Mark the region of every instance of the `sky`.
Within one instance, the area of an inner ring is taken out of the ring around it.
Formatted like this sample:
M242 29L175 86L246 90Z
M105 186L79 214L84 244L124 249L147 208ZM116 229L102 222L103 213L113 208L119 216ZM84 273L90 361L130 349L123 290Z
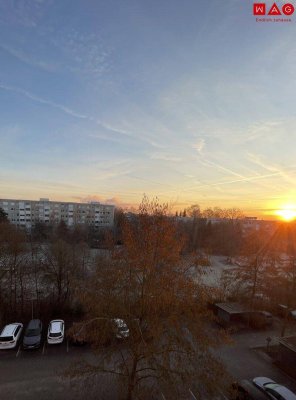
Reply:
M252 0L123 0L0 0L0 198L37 200L42 197L63 201L82 201L97 200L126 207L139 204L144 193L178 209L197 203L202 207L240 207L247 215L268 216L277 208L296 205L296 111L295 107L296 83L295 73L296 57L296 11L290 22L256 22ZM276 2L280 6L286 2L281 0Z

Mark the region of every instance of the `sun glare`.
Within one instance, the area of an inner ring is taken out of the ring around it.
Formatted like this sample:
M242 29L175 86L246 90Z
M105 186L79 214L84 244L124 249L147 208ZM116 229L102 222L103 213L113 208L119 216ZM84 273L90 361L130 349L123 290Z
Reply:
M283 220L288 222L294 220L296 217L296 207L287 207L280 209L276 211L276 215L277 215Z

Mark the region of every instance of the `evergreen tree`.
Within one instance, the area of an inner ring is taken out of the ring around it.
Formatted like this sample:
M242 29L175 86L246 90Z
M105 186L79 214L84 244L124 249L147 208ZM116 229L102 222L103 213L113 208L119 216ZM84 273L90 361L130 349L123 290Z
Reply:
M8 218L7 215L1 207L0 210L0 223L7 222L8 222Z

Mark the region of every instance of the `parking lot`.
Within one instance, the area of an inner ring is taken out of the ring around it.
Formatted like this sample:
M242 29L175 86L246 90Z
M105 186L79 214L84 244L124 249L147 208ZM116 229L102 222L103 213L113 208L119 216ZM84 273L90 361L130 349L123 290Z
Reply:
M54 345L48 345L44 339L39 349L33 350L24 350L21 345L12 350L0 350L0 392L3 397L12 400L35 400L69 399L78 400L84 397L88 389L88 399L95 399L114 400L120 398L116 381L113 375L99 375L96 383L91 387L79 389L79 381L74 388L64 376L64 372L83 359L92 360L93 356L89 346L73 346L66 339L62 344ZM265 346L267 336L275 338L278 334L278 329L267 331L251 331L239 332L232 335L233 342L222 346L215 352L225 364L234 381L245 379L251 380L256 376L266 376L286 386L296 393L296 382L277 367L270 361L262 357L253 349L257 346ZM196 400L194 388L188 388L188 400ZM160 399L164 399L160 394Z
M68 340L64 341L61 345L48 345L45 340L44 340L41 346L37 349L28 350L24 350L21 344L20 344L14 349L2 350L1 348L0 355L0 361L4 358L9 358L13 357L17 358L24 357L33 357L50 355L54 355L63 353L67 353L70 351L70 347L75 350L75 346L70 346Z
M41 400L58 399L79 399L83 397L82 393L78 386L74 388L64 376L64 372L83 359L87 359L91 358L91 353L87 347L73 347L66 341L61 344L49 346L44 341L40 348L35 350L23 350L20 345L16 349L10 350L4 350L0 352L0 389L1 397L11 400L26 399L36 399ZM100 393L104 399L114 399L118 398L117 390L112 381L112 376L105 375L99 378ZM88 399L92 398L90 392Z

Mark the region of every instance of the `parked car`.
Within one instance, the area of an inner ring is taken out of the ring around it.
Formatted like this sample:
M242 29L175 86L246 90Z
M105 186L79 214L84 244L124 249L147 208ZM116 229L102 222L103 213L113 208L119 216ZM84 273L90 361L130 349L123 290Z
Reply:
M72 326L67 330L66 335L66 336L70 342L74 345L81 346L85 345L89 343L89 338L87 333L89 332L88 327L90 323L88 321L86 322L74 322Z
M3 329L0 335L0 349L11 349L16 347L21 335L23 328L23 324L21 323L11 323L13 324L6 325Z
M291 310L290 313L290 319L295 320L296 320L296 310Z
M58 344L63 342L64 338L64 329L65 325L63 320L52 320L50 323L48 328L47 341L48 344Z
M283 318L287 318L291 320L296 320L296 310L288 307L287 305L279 304L278 305L278 315Z
M233 393L231 397L232 400L268 400L268 395L262 392L259 388L255 387L251 381L245 379L235 383L232 386L232 393Z
M273 318L272 314L266 311L253 311L255 312L251 312L249 317L250 321L250 324L253 328L258 329L266 328L272 325L273 323Z
M276 382L269 378L265 377L257 377L253 379L253 381L254 385L261 389L262 391L268 395L270 399L277 400L296 400L296 394L291 391L287 388L286 387L276 383Z
M273 323L273 316L270 312L264 311L260 311L258 312L259 314L262 318L263 319L266 326L271 326Z
M127 325L124 320L118 318L114 319L102 318L98 317L87 321L73 323L72 327L68 329L67 336L72 344L80 346L88 344L99 346L105 346L109 345L116 339L123 339L128 338L130 333Z
M23 340L23 348L26 349L30 349L39 348L41 344L42 334L42 322L38 319L34 319L29 322L29 323L25 331L24 337Z
M117 319L113 319L114 327L115 331L115 335L117 339L124 339L128 338L130 333L127 325L123 319L115 318Z
M287 305L282 304L278 304L277 308L277 312L278 316L283 317L284 317L289 314L289 309Z

